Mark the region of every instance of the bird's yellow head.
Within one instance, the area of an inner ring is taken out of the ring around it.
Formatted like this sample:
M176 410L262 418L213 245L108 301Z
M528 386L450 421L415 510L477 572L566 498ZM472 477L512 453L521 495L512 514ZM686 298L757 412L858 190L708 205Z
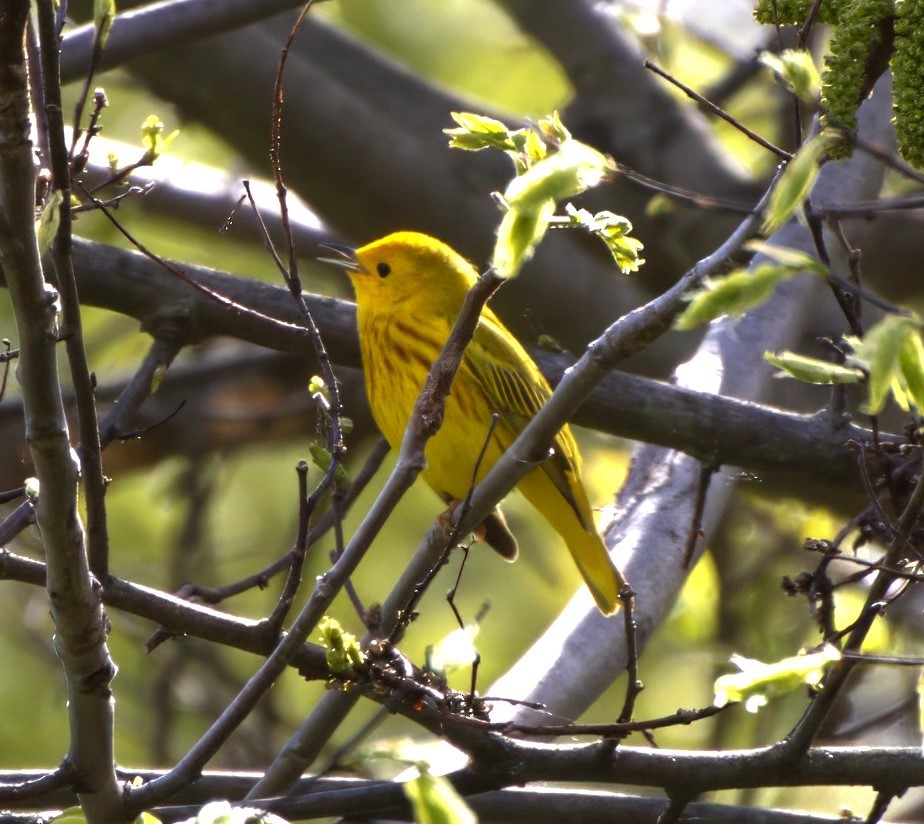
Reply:
M356 266L349 269L360 308L364 310L392 312L403 303L403 311L418 309L428 312L456 316L468 290L478 277L473 266L447 245L425 234L413 232L397 232L364 246L355 252Z

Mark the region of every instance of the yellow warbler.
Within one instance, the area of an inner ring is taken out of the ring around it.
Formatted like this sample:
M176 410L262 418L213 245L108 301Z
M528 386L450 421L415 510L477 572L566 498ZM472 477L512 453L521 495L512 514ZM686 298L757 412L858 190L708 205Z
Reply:
M449 246L422 233L398 232L358 249L352 261L345 262L356 291L359 333L367 392L375 421L393 449L400 444L414 404L477 275L475 269ZM448 395L442 427L426 446L424 479L446 502L464 499L470 490L475 463L485 444L494 412L500 416L474 480L481 481L552 392L533 360L489 308L485 308ZM567 425L555 437L552 455L524 477L517 486L565 541L600 610L606 615L616 611L618 593L623 581L594 526L591 508L580 478L580 455ZM511 562L517 556L517 545L498 509L483 524L483 539Z

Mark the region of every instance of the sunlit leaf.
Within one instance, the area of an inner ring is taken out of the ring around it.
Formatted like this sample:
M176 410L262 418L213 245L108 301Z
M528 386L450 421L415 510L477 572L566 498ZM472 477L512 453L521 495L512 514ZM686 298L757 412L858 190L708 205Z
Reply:
M431 775L425 765L417 764L418 776L402 785L406 796L411 803L416 824L476 824L477 818L449 781L442 777Z
M428 651L428 669L440 673L448 673L452 671L472 664L478 659L478 653L474 641L481 627L475 622L470 622L463 628L457 628L442 639Z
M609 164L605 156L588 145L572 139L563 143L556 152L552 153L512 180L504 193L504 199L513 210L538 211L550 200L557 202L574 196L599 183L607 172Z
M778 76L787 89L806 102L815 103L821 98L821 76L809 51L787 49L778 55L768 52L762 53L759 60Z
M924 347L919 332L906 337L900 352L899 361L903 387L907 395L909 405L913 405L919 411L924 410Z
M854 353L851 359L864 367L869 373L867 402L861 409L867 414L878 414L883 408L889 395L895 388L899 389L898 399L903 402L903 388L905 384L901 359L903 348L909 347L905 360L912 371L916 368L912 362L916 355L915 344L909 342L909 338L919 336L920 321L910 316L889 315L866 332L862 340L854 342ZM912 380L917 384L917 379L912 373Z
M517 167L517 175L522 174L549 155L549 146L535 130L530 129L522 133L522 141L518 140L519 135L511 135L515 143L520 146L519 155L515 160L519 160Z
M327 664L331 673L336 676L346 676L365 663L365 657L354 634L345 631L336 619L326 616L318 623L318 633L320 637L320 643L327 653Z
M765 214L762 232L767 235L772 234L785 224L810 193L818 174L821 160L830 140L826 135L816 135L806 142L799 150L783 171L773 188Z
M626 218L609 211L603 211L593 214L585 209L578 209L569 203L564 207L568 218L555 218L555 226L564 225L581 228L594 234L604 242L614 259L619 269L625 274L635 271L645 262L639 254L643 248L642 242L628 235L632 230L632 223Z
M44 205L39 219L36 224L36 229L39 251L43 256L51 247L60 225L60 210L64 199L63 194L60 190L55 190Z
M499 226L491 266L501 276L507 278L515 276L521 267L529 258L547 230L555 209L555 200L547 200L539 210L510 209L504 215Z
M24 490L26 498L33 502L38 501L40 490L40 482L38 478L34 477L27 477L24 483Z
M141 127L141 139L142 145L145 150L145 162L152 163L166 151L179 134L179 130L175 130L168 135L164 137L164 123L154 114L147 116Z
M709 278L703 284L703 288L693 295L687 307L674 323L676 329L689 330L723 315L737 316L759 305L770 297L778 283L791 277L798 271L783 264L761 264L752 271L742 269L720 278Z
M780 353L765 352L764 359L782 371L777 377L791 377L809 383L823 385L857 383L864 379L865 373L859 368L841 365L801 355L788 351Z
M802 250L777 245L764 241L755 240L747 243L745 248L756 253L762 254L776 262L791 269L794 273L803 272L813 273L822 276L827 276L829 271L827 266L814 256Z
M789 693L803 686L818 687L829 664L840 659L840 653L834 646L826 645L821 652L787 658L770 664L736 655L732 655L731 662L739 668L739 673L720 676L714 683L714 706L722 707L730 703L744 702L748 712L755 712L773 697Z
M105 48L116 13L116 7L115 0L94 0L94 22L97 34L97 41L100 49Z
M561 144L568 140L570 140L572 136L569 130L565 127L560 118L558 111L554 111L549 115L542 118L537 122L537 126L540 132L555 144Z
M516 151L517 147L511 139L508 127L503 123L493 118L466 112L450 112L452 119L458 124L458 128L448 129L442 131L450 137L449 147L472 151L477 151L487 148L495 148L507 151Z

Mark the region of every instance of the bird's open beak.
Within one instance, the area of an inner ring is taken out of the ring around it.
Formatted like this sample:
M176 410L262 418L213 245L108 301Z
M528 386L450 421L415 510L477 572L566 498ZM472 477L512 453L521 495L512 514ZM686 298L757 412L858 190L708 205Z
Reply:
M320 262L331 264L352 273L366 273L365 269L356 257L355 250L347 245L332 243L325 243L320 245L322 249L328 250L335 255L331 257L319 257L316 259Z

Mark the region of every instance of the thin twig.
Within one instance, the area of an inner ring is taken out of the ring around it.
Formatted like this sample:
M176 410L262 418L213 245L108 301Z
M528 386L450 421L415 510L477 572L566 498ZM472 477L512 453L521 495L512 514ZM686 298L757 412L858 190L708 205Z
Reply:
M863 824L878 824L881 820L887 809L896 796L896 793L889 791L878 791L877 795Z
M627 681L626 692L623 707L617 719L617 724L622 724L632 721L636 699L644 688L644 684L640 679L638 673L638 660L637 627L634 615L635 595L631 588L628 584L624 584L619 593L619 600L623 607L627 655Z
M748 128L721 108L710 101L652 62L646 59L644 63L644 67L665 79L682 91L689 97L732 126L757 144L770 151L782 160L787 161L791 160L793 155L770 142Z
M682 561L684 568L688 568L694 556L697 544L704 535L702 521L711 480L718 470L718 466L702 463L700 469L700 479L696 492L696 496L691 524Z
M301 581L301 575L308 543L309 525L312 510L308 494L308 463L302 459L296 466L299 517L295 544L290 552L291 564L274 611L269 617L270 624L280 631L293 602Z
M69 787L73 788L79 777L77 770L69 760L65 760L58 768L40 776L13 784L5 783L0 784L0 802L7 804L40 797L54 791Z
M698 209L709 209L744 215L753 213L753 207L743 203L714 197L658 181L641 173L629 168L621 162L617 164L617 174L642 188L665 196L675 201L683 203Z
M150 250L126 229L114 216L111 211L102 201L89 196L84 188L84 192L110 222L136 249L170 274L213 301L229 309L235 313L249 318L261 324L291 332L301 336L308 336L307 330L302 326L285 322L243 305L211 289L187 274L179 267L159 256Z
M789 754L802 754L807 750L857 662L846 658L833 665L824 680L823 689L814 695L812 702L798 723L780 747ZM885 604L889 589L895 579L889 572L880 572L871 584L864 607L859 618L854 624L844 648L846 652L858 652L875 619L880 613ZM898 522L895 534L887 550L884 563L887 567L898 566L901 559L910 547L911 537L924 503L924 471L921 471L912 494Z
M80 440L78 449L86 508L87 552L91 571L101 580L108 574L109 543L105 497L107 481L103 472L99 427L95 398L95 380L91 375L84 343L81 313L72 254L72 222L70 210L71 186L69 157L65 139L60 81L59 52L54 10L48 2L37 5L42 60L50 163L54 189L62 194L62 202L58 208L60 221L53 245L53 259L60 299L66 352L73 381Z
M158 376L166 370L179 352L180 346L176 341L159 335L154 340L140 365L100 423L100 447L105 448L112 440L123 437L126 419L137 411L145 400L154 392L159 383Z

